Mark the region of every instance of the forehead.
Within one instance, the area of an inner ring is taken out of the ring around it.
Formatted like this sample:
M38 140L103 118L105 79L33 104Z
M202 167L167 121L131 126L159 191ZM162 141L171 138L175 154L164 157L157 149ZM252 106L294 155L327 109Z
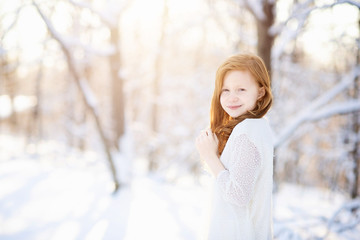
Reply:
M257 85L257 83L253 76L252 75L248 70L231 70L226 73L223 80L223 86L242 85Z

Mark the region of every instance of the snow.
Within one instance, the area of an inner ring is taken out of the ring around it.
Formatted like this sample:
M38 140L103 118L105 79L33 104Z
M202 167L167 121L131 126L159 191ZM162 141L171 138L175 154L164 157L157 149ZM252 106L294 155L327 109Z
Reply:
M283 54L286 47L291 41L297 38L300 32L304 26L306 21L306 17L298 19L298 24L296 28L296 29L285 28L283 25L279 24L278 26L274 25L270 28L269 33L274 36L278 35L278 44L274 45L273 49L272 50L272 58L275 59L280 59L281 55Z
M2 47L0 45L0 57L4 56L6 52L6 50Z
M37 101L36 97L32 96L28 96L20 95L15 96L13 100L13 104L11 103L11 99L9 95L0 95L0 107L1 105L0 112L0 119L4 119L9 117L15 112L22 112L28 110L32 108L37 105Z
M114 55L116 51L114 45L104 44L100 47L96 47L89 44L86 44L82 42L77 38L69 36L67 36L62 38L63 44L69 48L69 49L77 47L85 51L90 54L92 54L98 56L106 57L112 55Z
M313 120L311 121L327 118L336 114L347 114L353 112L360 111L360 101L358 100L352 100L350 101L328 105L326 108L320 110L313 115L309 116L309 120Z
M185 176L176 183L165 182L160 176L147 174L144 162L138 159L133 166L133 176L131 184L123 185L118 193L111 195L111 178L103 156L91 151L81 152L57 142L40 142L36 149L32 144L24 146L24 139L3 134L0 138L0 203L0 239L15 240L23 240L44 239L48 240L67 239L103 240L120 239L130 240L141 239L182 239L187 240L198 239L206 218L206 210L208 206L211 186L208 175L203 174L198 183L189 176ZM351 219L348 214L351 208L360 204L359 199L348 203L344 196L321 189L300 186L292 184L281 184L278 191L274 196L274 232L276 239L318 239L326 235L328 239L355 239L360 233L359 223L353 219L354 227L340 232L341 227L350 226L342 223L347 219Z
M54 38L58 41L61 46L65 48L70 52L71 47L79 47L89 53L94 54L100 56L106 56L113 55L115 52L115 46L111 45L105 45L100 48L95 47L91 45L83 43L78 39L73 37L67 36L62 36L55 28L52 23L42 11L40 7L35 3L34 4L34 5L42 18L46 25L46 26ZM90 6L81 5L80 3L76 3L72 1L71 1L74 5L78 5L81 7L89 7L90 9Z
M109 26L109 27L114 28L116 27L119 20L121 14L124 9L128 6L130 2L129 1L109 0L104 3L105 2L102 2L102 6L94 6L90 4L85 1L81 1L69 0L71 4L80 8L88 9L89 10L94 14L98 16L103 22ZM98 2L101 3L101 1Z
M80 78L82 79L79 79L80 86L83 93L89 106L90 106L95 109L96 109L98 104L97 99L95 95L92 90L87 81L88 80L84 78Z
M329 90L317 98L313 100L311 104L294 116L292 121L288 124L286 126L278 135L275 140L274 144L276 147L280 145L289 138L289 137L298 127L300 125L304 122L310 119L312 115L317 112L315 111L326 104L341 92L349 86L360 73L360 67L354 67L354 69L347 74L343 78L339 83ZM337 112L331 107L331 114L340 114L345 109L341 108L335 109L336 110L342 110ZM349 110L356 109L356 104L346 105L348 111ZM325 117L329 115L323 113L325 112L321 112L316 115L314 119L318 119L320 115L319 114L324 114ZM325 113L330 113L330 111L326 111Z
M245 0L246 4L254 15L258 20L265 20L266 18L266 17L263 11L263 0Z
M33 2L33 4L46 25L47 28L51 34L63 47L67 48L66 44L65 46L65 41L61 35L57 32L52 23L44 14L41 9L37 3Z
M114 26L116 25L116 21L110 16L112 15L104 14L98 11L93 7L89 4L85 2L76 1L72 0L69 0L69 2L73 5L81 8L85 8L88 9L95 14L104 22L108 25L110 26Z
M300 32L304 31L304 27L309 19L309 17L313 12L318 10L331 8L336 5L347 4L353 5L360 8L360 1L343 0L333 1L332 3L326 4L319 1L319 7L317 2L313 0L308 0L306 1L301 1L294 4L289 17L285 20L274 24L270 29L270 34L274 36L278 36L277 42L274 46L272 51L272 55L273 59L279 59L290 42L299 37ZM296 27L290 27L289 22L296 23ZM313 38L316 36L312 36Z
M338 208L341 209L346 199L343 195L332 193L325 189L315 188L289 184L282 184L279 194L275 194L274 199L275 214L274 223L274 236L280 239L323 239L323 237L327 235L327 239L357 239L359 232L359 226L357 226L357 230L352 232L346 237L333 231L328 228L331 221ZM336 222L335 226L340 226L342 225Z
M183 186L175 186L155 177L149 177L143 173L141 165L136 167L140 170L130 185L126 185L115 195L111 194L111 179L107 169L106 162L103 157L91 152L82 153L67 148L60 144L41 143L37 153L31 152L24 154L20 154L18 149L22 141L12 137L1 135L1 153L7 148L8 154L2 155L0 171L0 239L167 239L195 239L201 223L198 218L201 214L201 202L206 202L203 187L195 186L189 189Z
M347 4L345 3L352 5L356 6L356 7L360 8L360 2L357 0L339 0L334 3L333 4L329 4L330 7L338 4ZM326 7L328 7L327 5Z

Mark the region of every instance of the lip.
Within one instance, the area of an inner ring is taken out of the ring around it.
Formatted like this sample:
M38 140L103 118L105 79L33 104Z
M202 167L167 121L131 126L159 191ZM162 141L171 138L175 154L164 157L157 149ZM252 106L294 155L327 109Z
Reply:
M243 105L237 105L235 106L227 106L229 109L234 110L235 110L241 107Z

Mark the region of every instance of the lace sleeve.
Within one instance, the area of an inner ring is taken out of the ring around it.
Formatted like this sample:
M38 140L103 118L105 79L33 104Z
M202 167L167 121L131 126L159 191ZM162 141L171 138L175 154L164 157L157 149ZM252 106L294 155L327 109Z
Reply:
M233 147L231 151L229 162L228 169L224 170L218 174L217 179L217 183L221 190L224 200L236 205L240 206L244 206L248 204L252 197L255 184L260 168L261 164L261 158L258 150L254 144L249 139L245 134L237 136L234 140Z

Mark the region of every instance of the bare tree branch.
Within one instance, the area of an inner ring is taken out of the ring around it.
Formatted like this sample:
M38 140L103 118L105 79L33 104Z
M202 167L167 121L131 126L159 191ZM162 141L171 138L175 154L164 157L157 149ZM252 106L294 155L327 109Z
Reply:
M277 45L273 51L273 58L278 59L282 55L283 51L289 42L297 38L298 34L300 33L306 22L310 14L317 10L320 10L334 7L334 6L342 4L348 4L353 5L360 8L360 2L356 1L348 0L339 0L333 3L320 6L308 7L313 4L314 4L314 0L309 0L304 3L300 3L296 5L292 11L293 13L288 19L281 23L274 25L270 28L269 34L275 37L281 34L284 36ZM286 30L286 26L290 20L294 20L293 19L297 20L298 24L295 30L287 29Z
M258 21L262 21L266 20L266 16L264 12L263 7L264 3L260 0L243 0L246 7Z
M348 4L353 5L360 8L360 2L358 2L350 0L339 0L333 3L320 6L309 7L309 5L313 4L315 0L309 0L309 1L295 5L295 9L291 11L294 13L290 16L285 21L281 23L276 26L275 25L271 28L271 32L270 33L275 36L279 34L283 29L286 25L287 23L293 19L297 19L301 22L302 22L307 19L310 14L315 11L318 10L330 8L340 4Z
M50 21L44 14L41 10L37 3L33 0L33 4L43 20L46 25L48 30L53 37L59 44L66 58L69 70L73 76L74 79L82 95L83 99L91 114L94 118L99 133L104 146L104 147L110 167L114 183L114 193L119 189L120 185L117 179L116 172L111 153L108 141L106 137L99 119L97 107L91 90L87 82L82 79L75 66L75 62L66 44L60 35L55 29Z
M340 224L336 222L336 220L342 212L349 212L349 213L355 210L360 208L360 200L356 199L351 201L344 204L339 208L338 209L329 220L328 223L327 227L327 231L325 235L322 239L326 239L330 233L331 231L336 232L343 232L343 231L355 228L360 222L360 217L356 214L346 214L349 218L354 218L353 221L346 224L340 223Z
M353 100L346 102L342 103L334 104L328 106L324 109L320 110L313 115L309 115L307 119L309 121L316 121L336 115L342 115L354 112L360 111L360 101Z
M344 76L343 80L331 89L321 96L316 99L306 108L299 112L287 126L283 130L278 136L275 141L274 147L277 147L286 141L301 124L311 119L311 115L314 115L316 112L316 110L327 103L346 88L353 82L356 77L360 75L360 66L356 66L348 75ZM316 118L316 114L315 116L314 120ZM320 117L320 114L317 116Z
M118 16L114 17L110 15L97 10L91 6L92 5L85 2L72 0L67 0L73 5L81 8L85 8L89 10L94 14L98 16L102 22L104 22L107 26L111 27L115 27L117 26ZM117 5L117 9L119 9L119 11L117 11L120 16L121 12L129 6L131 1L126 0L119 3Z
M0 42L2 42L7 33L16 25L19 18L19 15L21 11L24 7L29 6L26 4L22 4L22 5L18 7L15 11L15 13L11 12L8 13L1 16L0 21L2 21L5 16L9 14L15 14L14 20L11 23L6 29L4 29L1 31Z

